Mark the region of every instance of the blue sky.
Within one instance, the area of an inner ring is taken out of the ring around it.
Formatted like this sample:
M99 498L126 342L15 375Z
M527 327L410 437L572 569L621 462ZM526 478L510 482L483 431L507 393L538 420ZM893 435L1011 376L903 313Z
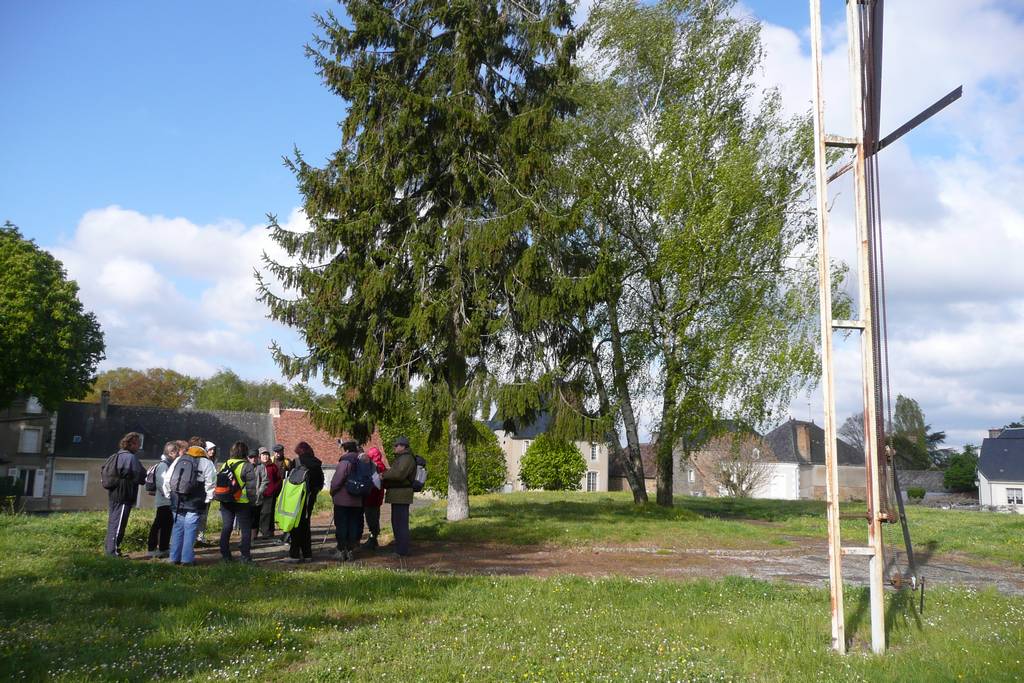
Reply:
M304 224L293 179L280 161L296 145L314 162L335 149L344 105L321 85L303 48L315 29L311 15L337 5L321 0L162 3L158 2L0 2L0 215L61 258L82 287L82 299L101 318L108 340L108 365L164 365L201 375L228 366L253 379L277 375L266 348L271 338L299 351L295 334L263 319L264 311L252 299L252 267L268 244L263 226L268 211L298 227ZM1024 353L1024 274L1017 264L1024 242L1024 217L1017 203L1024 187L1024 11L1017 0L908 1L887 4L882 128L891 129L961 82L965 98L889 150L883 158L894 390L918 398L935 428L947 428L954 442L977 441L983 429L1024 415ZM778 87L790 112L805 111L810 101L806 3L759 0L738 9L762 20L766 62L758 77L764 87ZM828 125L839 134L848 120L841 0L825 0ZM840 415L859 410L855 349L840 344ZM836 187L832 223L839 235L847 224L849 187ZM793 416L821 418L815 394L794 403Z

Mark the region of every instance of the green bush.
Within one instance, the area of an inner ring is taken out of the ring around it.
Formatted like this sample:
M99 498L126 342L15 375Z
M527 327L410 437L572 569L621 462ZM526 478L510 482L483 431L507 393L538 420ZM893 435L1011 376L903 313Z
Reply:
M977 488L975 484L977 477L977 459L970 450L965 449L964 453L953 455L950 459L944 475L944 486L951 491L965 493L976 492Z
M520 469L520 479L527 489L561 490L580 490L581 482L587 468L583 455L572 443L543 434L530 444L522 459Z
M909 487L906 489L906 493L909 499L913 501L918 501L922 500L925 496L926 490L922 487Z

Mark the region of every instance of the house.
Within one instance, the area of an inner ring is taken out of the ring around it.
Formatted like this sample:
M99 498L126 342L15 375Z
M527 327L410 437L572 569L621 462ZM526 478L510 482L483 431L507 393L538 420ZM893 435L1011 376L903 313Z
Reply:
M824 500L826 496L825 438L824 429L812 422L790 419L763 437L770 455L777 464L773 466L772 482L768 488L769 493L785 493L780 496L768 495L756 497L774 497ZM866 500L866 475L863 452L837 438L837 453L839 496L840 500ZM790 478L795 471L797 478L796 483Z
M645 490L650 494L656 493L657 470L656 456L657 443L643 443L639 445L644 477ZM610 453L609 458L608 491L629 491L630 487L626 478L623 464Z
M22 501L23 509L30 511L47 509L46 500L50 486L49 474L52 470L51 459L53 445L54 415L43 409L39 401L32 397L16 399L11 405L0 411L0 462L1 472L12 480Z
M52 485L48 493L48 509L55 510L107 509L107 492L100 484L99 469L109 455L116 451L119 440L125 434L133 431L142 434L142 444L138 455L145 468L157 463L166 442L197 435L218 445L219 460L225 460L231 445L239 440L253 447L274 444L273 424L269 413L180 409L110 404L108 392L103 392L100 403L64 402L58 410L54 444ZM140 488L138 507L152 507L154 498L145 494Z
M274 436L274 442L285 446L287 458L293 457L292 450L298 442L305 441L310 445L316 455L324 464L326 477L329 484L330 477L342 454L339 442L349 438L347 434L342 434L340 438L318 428L312 423L308 411L294 408L282 408L280 401L271 401L269 412ZM376 447L388 455L390 449L384 449L379 432L375 430L363 448Z
M990 430L990 437L983 440L978 465L978 479L979 501L982 506L1006 507L1024 515L1024 428L1010 428L1000 430Z
M752 497L767 498L795 498L794 486L796 467L790 468L789 464L777 462L761 436L755 431L737 428L732 422L726 422L727 432L711 438L698 449L691 452L687 460L682 444L676 446L673 471L673 493L681 495L706 496L718 496L727 495L726 491L715 478L714 473L720 464L735 458L749 474L753 474L761 481L754 486Z
M507 470L506 480L503 490L507 492L524 490L519 474L521 460L532 441L549 429L551 421L550 413L544 412L531 424L522 426L513 431L506 431L502 420L492 419L486 425L494 432L505 455ZM573 443L587 462L587 470L581 479L581 491L609 491L609 460L607 444L593 441L577 441Z

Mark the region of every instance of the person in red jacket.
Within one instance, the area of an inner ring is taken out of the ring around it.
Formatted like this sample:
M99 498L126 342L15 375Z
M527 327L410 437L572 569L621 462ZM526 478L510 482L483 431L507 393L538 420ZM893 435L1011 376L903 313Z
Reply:
M263 496L259 518L258 532L263 539L272 539L274 535L274 514L277 498L281 490L283 481L283 474L273 459L269 450L265 447L260 449L259 454L261 462L266 471L267 481Z
M383 487L374 490L364 498L363 511L365 523L369 531L369 536L366 542L362 544L361 548L370 551L374 551L379 547L378 540L380 532L380 519L381 507L384 501L385 493ZM386 457L377 447L372 447L365 453L376 466L378 473L382 473L390 467Z

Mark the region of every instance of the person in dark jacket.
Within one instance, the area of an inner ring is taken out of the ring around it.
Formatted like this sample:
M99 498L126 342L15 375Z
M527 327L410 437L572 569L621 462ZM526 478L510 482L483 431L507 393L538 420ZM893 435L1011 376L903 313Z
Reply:
M222 468L232 471L241 487L241 496L235 502L221 502L221 511L222 527L220 537L220 549L222 560L228 562L233 561L230 546L230 537L237 519L241 536L240 551L242 562L251 562L251 502L257 498L257 479L255 467L248 459L249 449L245 442L237 441L230 447L229 458Z
M150 529L147 547L149 558L168 558L173 519L170 501L164 494L162 483L163 477L176 457L180 455L178 441L168 441L165 445L161 458L154 471L156 488L154 495L155 514Z
M355 475L359 458L366 456L359 453L358 443L350 440L342 443L344 453L336 468L330 484L330 492L334 505L334 521L336 529L337 557L342 561L351 561L355 559L355 549L358 544L362 529L363 499L351 495L345 486L349 477Z
M380 531L380 519L381 507L384 501L385 492L383 487L374 490L363 499L363 510L366 526L369 532L369 536L366 542L362 545L363 549L371 551L377 550ZM378 474L382 474L390 467L387 459L377 447L370 447L365 454L375 464Z
M250 499L251 535L252 544L256 541L258 534L263 501L268 481L266 469L260 459L260 453L256 450L252 450L247 454L247 459L254 470L256 483L255 488L256 495Z
M138 493L138 486L145 482L146 472L136 454L141 446L142 438L139 433L131 432L124 435L119 443L119 450L115 455L114 468L118 477L118 485L108 491L109 510L108 515L108 527L105 542L105 554L112 557L123 557L120 549L131 510L135 503Z
M409 440L405 437L400 437L395 440L393 448L394 454L392 466L381 475L386 491L385 501L391 505L391 520L395 541L395 556L404 557L410 554L409 510L413 500L412 482L416 471L416 461L410 449Z
M313 450L307 442L299 442L295 447L294 451L297 457L294 461L293 469L304 468L306 472L305 480L307 493L305 505L298 524L291 532L289 544L289 557L288 562L299 563L312 560L312 543L310 522L317 496L324 486L325 479L321 461L315 457Z

